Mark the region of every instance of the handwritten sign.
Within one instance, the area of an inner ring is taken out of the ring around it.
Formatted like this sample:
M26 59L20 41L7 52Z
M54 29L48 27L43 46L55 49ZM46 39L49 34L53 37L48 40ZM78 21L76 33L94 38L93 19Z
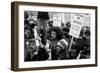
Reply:
M82 28L84 21L84 15L80 14L71 14L71 26L69 34L74 37L78 38L80 34L80 32Z
M62 19L61 14L54 14L53 17L53 26L57 26L61 27L61 17Z

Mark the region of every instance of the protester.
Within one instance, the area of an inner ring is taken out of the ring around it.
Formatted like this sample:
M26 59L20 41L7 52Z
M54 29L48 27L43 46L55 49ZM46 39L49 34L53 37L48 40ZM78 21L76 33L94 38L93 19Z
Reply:
M54 60L75 59L85 59L90 58L90 27L86 26L84 26L81 30L79 37L77 38L74 37L73 42L72 40L72 45L71 42L72 37L73 36L69 35L71 24L71 22L70 21L66 23L62 23L61 21L61 26L58 27L57 25L53 25L54 21L51 17L52 17L52 14L50 18L48 12L42 12L40 11L35 13L38 13L34 16L36 16L36 20L34 20L33 15L35 14L31 14L31 15L26 11L25 10L24 17L24 42L25 52L24 50L25 54L24 53L25 57L25 61L39 61ZM71 45L70 52L69 49L70 43Z
M36 41L37 43L36 43L36 47L38 47L38 54L33 57L33 60L36 60L37 61L47 60L49 56L49 55L45 47L46 46L47 36L46 36L46 26L47 26L47 22L49 18L48 12L38 12L38 15L37 15L37 28L36 29L37 36L35 37L35 40L37 37L38 41ZM36 34L35 35L36 35Z
M51 36L51 41L52 39L51 43L52 41L51 48L51 56L52 60L64 59L68 59L69 58L68 49L68 42L64 39L64 35L62 30L60 29L62 28L57 27L53 27L52 29Z

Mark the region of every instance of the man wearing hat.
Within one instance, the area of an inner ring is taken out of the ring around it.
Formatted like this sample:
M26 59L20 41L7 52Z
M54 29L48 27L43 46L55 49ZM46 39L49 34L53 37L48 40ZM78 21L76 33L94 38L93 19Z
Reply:
M49 19L49 17L48 12L38 12L37 21L37 27L39 28L40 32L39 31L40 37L42 38L42 42L45 46L46 42L46 30L47 22Z
M38 51L37 56L36 54L33 58L34 61L38 61L47 60L49 56L49 55L45 47L46 45L47 37L46 32L47 34L46 29L47 23L49 19L49 17L48 12L38 12L37 19L37 29L35 30L37 35L35 38L38 38L36 39L40 38L37 42L36 40L36 45L38 49Z

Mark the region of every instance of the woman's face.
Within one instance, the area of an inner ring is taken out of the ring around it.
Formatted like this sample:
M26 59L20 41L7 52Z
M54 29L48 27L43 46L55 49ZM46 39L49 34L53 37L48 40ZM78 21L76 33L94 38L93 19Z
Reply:
M56 39L56 32L52 31L51 34L51 39Z

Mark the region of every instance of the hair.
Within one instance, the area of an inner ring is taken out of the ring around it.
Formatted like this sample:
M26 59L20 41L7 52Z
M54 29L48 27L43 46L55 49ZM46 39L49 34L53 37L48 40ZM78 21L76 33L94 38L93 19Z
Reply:
M53 26L53 21L48 21L49 26Z
M64 38L64 34L61 28L56 26L57 27L53 27L52 30L52 31L56 32L56 39L59 40L60 40Z
M69 28L67 27L65 27L61 29L63 30L63 31L67 33L69 33Z
M90 30L86 30L85 32L85 36L86 35L90 36Z

